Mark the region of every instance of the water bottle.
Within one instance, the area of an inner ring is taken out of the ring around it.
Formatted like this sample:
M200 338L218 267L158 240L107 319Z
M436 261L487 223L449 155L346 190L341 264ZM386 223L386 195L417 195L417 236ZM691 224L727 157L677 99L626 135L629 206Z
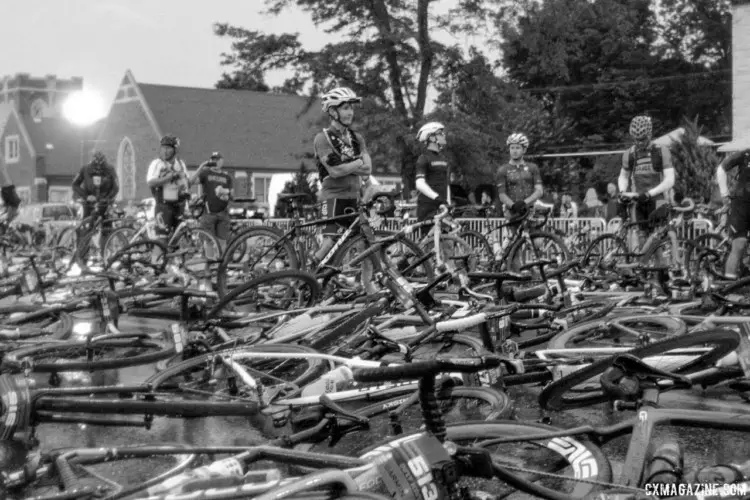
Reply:
M353 372L348 366L342 365L321 376L319 379L303 388L301 393L302 397L311 396L315 396L327 393L336 392L349 384L347 383L353 379Z
M669 484L676 484L681 481L684 462L681 448L677 442L666 442L656 447L652 454L646 470L644 484L652 483Z

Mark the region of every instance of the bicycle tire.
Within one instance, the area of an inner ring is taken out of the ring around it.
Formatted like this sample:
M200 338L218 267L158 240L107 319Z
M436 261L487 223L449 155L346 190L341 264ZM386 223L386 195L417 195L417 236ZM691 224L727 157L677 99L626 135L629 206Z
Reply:
M41 373L53 373L79 371L95 371L117 369L151 364L172 357L175 351L173 345L165 349L160 344L150 340L140 345L110 339L102 341L88 341L68 342L61 344L46 344L14 350L6 354L0 366L0 370L7 373L22 369L24 364L24 359L35 356L56 357L55 361L43 363L34 362L32 366L32 372ZM61 356L53 356L57 352L68 352L79 349L84 357L89 349L102 349L107 347L114 349L131 348L150 348L159 349L155 352L151 352L130 357L121 357L100 361L82 361L60 362Z
M724 274L724 265L731 250L731 243L718 234L712 233L706 233L686 242L686 250L684 254L684 268L688 273L688 277L695 278L700 275L701 265L701 260L707 260L709 268L709 272L715 277L722 277ZM716 252L716 256L710 256L704 255L705 249L711 249Z
M119 248L121 249L128 244L132 243L132 239L135 235L137 231L130 227L121 227L111 231L105 240L103 247L103 254L106 256L110 254L108 250L111 242L115 241L115 238L124 238L126 244ZM117 253L116 249L112 254L113 255Z
M247 250L246 240L250 237L255 236L265 236L270 238L274 241L273 246L277 247L285 253L288 260L288 267L291 269L300 269L299 259L296 249L291 239L285 238L285 234L276 228L265 226L254 226L245 229L238 233L236 237L227 245L220 262L217 272L217 291L220 297L222 297L229 293L230 289L228 281L227 271L234 265L238 265L235 261L234 253L240 248L244 248L243 255ZM252 266L251 272L255 272L256 266ZM265 268L264 272L270 271Z
M415 260L420 261L417 268L421 268L420 276L424 276L427 282L432 281L435 277L433 266L429 265L429 261L423 252L416 243L404 236L399 236L395 243L403 245L411 251ZM346 255L352 250L354 246L360 244L364 238L360 233L350 239L341 246L331 260L331 266L340 268ZM395 232L379 230L373 232L377 239L394 236ZM364 248L369 246L365 241ZM410 279L409 274L403 277Z
M10 318L7 323L0 318L0 329L6 326L17 329L17 334L21 337L37 336L33 334L37 332L41 340L63 340L69 337L72 332L74 325L73 317L65 311L60 312L50 312L50 320L54 320L52 324L41 328L24 323L23 318ZM14 346L13 340L9 339L0 344L0 351L5 351ZM40 316L36 315L29 321L44 322L44 318Z
M233 289L227 294L221 297L218 303L213 307L209 311L206 315L208 319L220 317L221 310L227 307L238 297L249 290L256 288L273 280L294 279L304 282L310 289L310 294L305 305L299 307L309 307L316 303L321 293L320 285L314 276L307 272L295 269L289 269L271 273L259 275L248 281L242 285Z
M597 246L605 242L609 241L609 243L605 243L605 248L609 249L598 254L625 254L628 252L626 242L619 236L612 234L605 234L597 237L588 245L585 251L581 262L583 266L587 267L602 268L602 263L603 255L599 255L597 261L594 265L590 262Z
M161 252L160 257L161 263L141 262L141 263L154 270L156 274L160 274L164 272L166 268L166 256L168 252L167 246L162 242L158 240L151 240L146 239L134 242L127 245L114 254L106 263L105 269L110 270L113 264L123 257L131 253L136 249L147 245L151 245L157 248ZM142 251L137 253L143 253L143 249ZM135 278L131 276L130 279Z
M396 423L400 428L395 434L418 432L422 424L417 392L410 389L398 395L389 397L363 407L355 409L351 408L362 402L369 402L369 399L351 400L342 404L358 415L370 419L387 414L392 432ZM483 402L486 406L482 410L482 420L491 421L510 419L514 411L514 405L512 399L505 393L492 388L455 386L446 385L437 389L436 396L442 411L456 408L457 400L475 400ZM364 447L368 445L361 440L358 431L348 432L346 427L353 425L342 422L342 435L351 437L352 443L343 442L338 452L327 446L326 451L343 454L352 454L351 446ZM403 410L407 408L416 410L414 422L419 421L416 426L408 424L404 425L404 420L398 421L394 412L397 408ZM304 451L311 451L314 446L323 444L319 435L311 436L313 440L298 442L294 444L294 449ZM382 437L375 425L371 425L367 431L374 439L378 440ZM463 409L475 408L478 403L465 405ZM455 402L446 404L446 400ZM464 416L459 416L462 420L466 420Z
M458 233L458 237L467 242L468 242L478 257L477 268L483 268L488 270L492 269L495 259L494 253L492 247L485 236L477 231L469 230L463 230ZM480 265L486 263L486 266Z
M576 337L589 330L597 328L607 323L617 323L623 326L625 322L638 321L644 323L649 323L666 329L668 335L684 335L687 331L687 325L681 319L668 316L628 315L611 317L604 321L597 320L593 320L578 324L555 336L549 341L549 349L575 349L582 346L571 343Z
M662 341L631 350L627 353L640 358L652 356L675 349L694 346L699 344L716 343L715 347L708 352L695 359L691 359L684 365L671 371L678 374L685 375L706 369L738 347L739 343L739 335L736 331L721 329L711 329L681 336L668 338ZM564 394L577 385L593 377L603 374L611 365L611 356L567 375L545 387L539 395L539 403L542 408L548 410L563 410L583 407L607 401L607 396L600 390L575 398L566 398Z
M314 358L304 358L304 354L317 354L316 350L301 346L288 344L284 345L269 345L259 344L233 349L233 352L271 352L300 354L301 358L306 359L309 365L305 370L289 383L300 387L310 383L324 373L328 364L325 360ZM180 374L186 370L204 365L212 359L216 354L210 353L172 364L156 374L148 378L144 383L151 386L154 391L158 391L160 386L167 380Z
M528 233L533 245L535 254L537 253L537 245L533 242L543 240L551 242L557 247L557 259L551 259L556 261L561 265L570 261L570 252L562 239L558 236L552 233L544 231L537 231ZM519 253L523 249L523 245L528 242L524 239L520 239L514 242L508 254L506 265L507 268L520 272L520 269L513 269L514 262L521 262ZM535 258L547 258L544 256L535 255Z
M526 442L549 450L559 456L557 462L565 461L573 468L575 479L583 479L607 483L612 480L612 471L611 464L602 450L590 439L580 436L567 436ZM561 429L541 424L506 420L491 422L476 421L447 424L447 440L459 444L467 441L480 443L489 439L537 434L544 432L559 432ZM598 489L596 484L578 482L570 494L561 493L558 489L551 489L537 484L503 468L503 480L513 488L544 498L582 498ZM365 453L388 444L392 439L381 442L363 451ZM495 479L487 481L489 486L502 487ZM478 487L473 483L479 478L472 478L471 487ZM502 468L502 464L495 463L496 468ZM511 459L512 465L519 465Z
M222 252L218 239L211 232L199 227L192 227L186 226L177 237L171 240L168 245L169 248L175 248L183 251L185 242L191 247L194 242L195 236L198 235L203 239L201 246L197 248L197 254L202 255L206 255L206 240L208 240L215 250L214 255L214 260L220 260ZM187 260L189 261L189 256Z

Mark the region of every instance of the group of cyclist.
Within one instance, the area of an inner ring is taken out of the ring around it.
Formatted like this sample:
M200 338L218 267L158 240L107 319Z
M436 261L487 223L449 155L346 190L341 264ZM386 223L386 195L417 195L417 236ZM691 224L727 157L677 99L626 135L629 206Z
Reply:
M173 135L166 135L160 139L159 157L153 160L148 167L146 180L155 201L156 232L160 238L166 240L179 224L185 208L185 201L191 198L190 187L199 183L202 187L205 207L201 218L202 226L209 231L224 245L229 235L230 227L230 219L228 209L233 187L233 177L222 169L224 160L220 152L214 152L208 160L202 163L194 174L189 176L185 162L178 155L180 139ZM95 213L105 215L119 193L119 184L117 174L102 152L95 152L90 163L82 167L72 183L72 190L83 206L84 219ZM111 222L105 217L102 228L102 238L106 237L107 232L111 229Z
M364 184L372 179L372 162L364 136L352 129L356 105L362 101L350 88L338 87L324 94L321 99L323 112L330 118L330 125L315 136L313 147L321 184L320 196L322 217L336 217L355 210ZM192 185L201 184L205 198L203 224L223 245L229 234L228 206L232 197L232 175L222 170L223 160L221 153L215 153L190 177L185 162L178 156L180 141L173 134L160 138L160 154L149 166L146 180L156 202L155 213L161 237L165 237L177 227ZM676 175L669 149L652 142L652 122L649 116L640 115L631 119L629 131L634 143L623 153L618 183L622 201L633 202L632 219L644 222L639 233L640 245L644 242L652 223L668 214L667 194L674 186ZM446 127L440 122L429 122L418 130L416 137L424 149L416 162L417 220L422 221L433 217L443 205L451 205L450 179L451 173L450 157L444 153L447 142ZM750 229L750 149L728 155L717 167L716 178L724 204L729 207L729 226L732 237L732 249L725 268L726 278L736 279ZM507 137L509 161L497 169L495 178L499 201L512 217L522 216L542 197L543 187L539 166L524 159L530 142L527 136L516 132ZM83 167L73 181L72 189L84 204L84 216L106 209L115 199L119 191L118 175L101 152L96 152L89 164ZM0 160L0 195L10 215L18 208L20 200L5 167ZM323 244L313 258L319 260L329 251L343 225L334 222L325 227ZM738 181L730 195L726 171L738 167ZM626 210L624 202L620 210Z

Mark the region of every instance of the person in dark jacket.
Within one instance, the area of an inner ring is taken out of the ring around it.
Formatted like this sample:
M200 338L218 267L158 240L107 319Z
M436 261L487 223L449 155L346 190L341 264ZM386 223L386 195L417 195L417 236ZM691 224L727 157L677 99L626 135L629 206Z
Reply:
M15 217L17 215L21 200L11 179L4 161L4 155L0 153L0 198L6 208L6 215L5 222L10 223Z
M108 163L104 154L100 152L94 152L92 161L87 165L83 166L72 182L72 189L75 195L81 199L83 204L83 218L87 218L97 211L104 217L108 208L114 201L119 191L119 184L117 174L114 168ZM101 248L111 228L111 222L105 222L102 227L101 242Z

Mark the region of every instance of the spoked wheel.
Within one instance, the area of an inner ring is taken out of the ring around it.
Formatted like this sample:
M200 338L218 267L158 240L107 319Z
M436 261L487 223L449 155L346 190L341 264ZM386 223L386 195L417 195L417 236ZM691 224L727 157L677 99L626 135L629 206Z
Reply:
M119 446L115 448L78 448L57 450L43 457L41 467L33 484L23 485L11 485L11 491L18 494L17 498L58 498L68 493L64 498L78 498L117 495L122 498L141 492L163 481L196 465L198 455L185 453L183 445L171 445L155 443L150 445L132 446ZM66 468L65 473L59 469Z
M290 240L283 238L283 234L277 229L269 227L258 226L248 228L238 234L227 246L217 273L217 286L220 297L226 295L234 288L244 283L250 278L271 272L289 269L296 269L300 267L295 247Z
M167 247L161 241L153 240L145 240L136 242L127 245L110 258L106 265L106 270L122 275L123 279L128 282L135 281L139 278L151 280L162 274L165 270L166 264Z
M233 288L231 292L223 297L207 314L207 318L222 317L230 318L249 314L255 314L272 311L278 311L309 307L316 303L320 294L320 287L315 277L303 271L291 270L286 270L259 276L246 282L241 286Z
M587 347L627 347L632 348L655 342L671 336L684 335L687 331L687 325L680 319L664 315L664 316L637 315L611 318L607 321L593 321L577 325L554 337L549 344L549 349L573 349Z
M200 356L174 364L144 382L163 396L196 400L238 402L259 402L261 397L265 403L271 403L279 397L297 395L301 387L316 379L326 371L328 363L313 357L317 351L299 346L285 345L271 346L260 345L244 348L222 351ZM237 375L239 369L246 371L254 379L254 387L244 383L244 377Z
M584 253L582 260L582 265L586 269L593 271L600 269L608 269L614 267L614 265L623 261L622 255L627 253L627 246L624 240L615 235L605 235L600 236L593 240Z
M697 372L711 367L717 361L736 349L739 344L739 336L736 331L721 329L713 329L671 338L629 351L628 353L641 359L648 364L663 370L683 375ZM611 357L607 357L569 374L545 387L539 397L540 405L546 410L562 410L583 407L604 402L608 399L601 388L600 377L611 365Z
M584 437L570 436L534 441L518 441L501 444L490 442L494 439L505 439L560 430L540 424L505 420L493 422L465 422L448 425L446 439L461 446L486 448L490 453L495 471L495 477L489 480L471 476L471 471L466 471L458 485L466 487L476 498L504 498L520 490L542 498L559 498L565 496L572 498L583 498L595 491L596 484L578 481L609 482L613 479L611 465L600 448ZM405 440L416 433L400 436ZM378 446L362 450L365 454Z
M110 233L105 241L103 251L104 262L109 261L112 257L129 244L136 233L135 229L128 227L123 227L114 230Z
M542 260L550 260L562 265L570 260L570 253L561 238L555 234L544 232L533 232L529 234L531 240L522 239L517 241L511 249L509 253L507 265L511 270L520 271L520 267L527 263Z
M204 229L198 228L192 228L182 232L174 243L178 251L188 251L179 258L186 270L194 272L199 272L207 269L207 260L213 260L218 261L221 257L221 249L216 237Z

